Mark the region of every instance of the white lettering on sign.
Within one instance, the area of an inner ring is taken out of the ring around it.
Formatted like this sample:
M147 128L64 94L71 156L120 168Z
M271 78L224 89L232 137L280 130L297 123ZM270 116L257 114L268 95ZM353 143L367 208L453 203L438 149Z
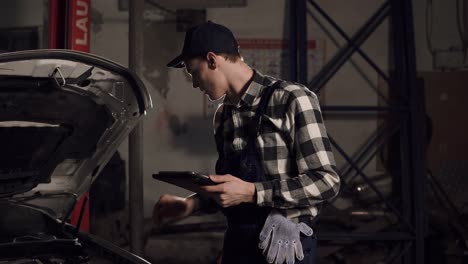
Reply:
M87 3L84 1L82 1L78 0L77 2L77 6L82 8L81 11L78 7L77 10L77 15L82 16L87 16L88 14L88 8L89 8Z
M78 45L88 45L88 40L87 35L88 29L87 25L88 21L88 17L89 7L87 2L78 0L77 2L77 6L76 11L77 16L85 16L76 20L76 27L80 30L79 34L81 38L77 36L75 43Z

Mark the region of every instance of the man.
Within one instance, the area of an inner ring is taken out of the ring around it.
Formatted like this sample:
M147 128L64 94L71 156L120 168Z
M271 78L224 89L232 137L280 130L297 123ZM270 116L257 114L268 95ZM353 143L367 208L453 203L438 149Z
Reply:
M198 88L213 101L225 97L223 103L216 112L214 120L215 137L219 156L216 166L216 175L210 175L210 179L218 184L201 187L199 194L184 198L164 194L155 206L153 214L155 223L160 224L182 219L199 210L209 212L220 208L227 219L228 227L225 236L222 263L284 263L294 263L296 257L303 263L313 263L315 252L315 239L311 237L312 231L307 225L318 213L319 204L336 196L339 190L340 180L335 168L335 163L320 111L317 96L302 85L278 80L250 68L241 58L237 42L230 29L210 21L187 30L182 53L169 63L168 67L185 68L192 78L193 88Z

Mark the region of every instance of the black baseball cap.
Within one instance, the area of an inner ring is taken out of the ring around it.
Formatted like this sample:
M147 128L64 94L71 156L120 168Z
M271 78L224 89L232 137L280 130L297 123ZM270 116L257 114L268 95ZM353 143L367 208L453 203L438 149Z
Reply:
M204 56L209 52L230 54L239 55L239 46L232 32L226 27L222 25L214 23L211 21L207 21L207 22L200 24L189 29L186 33L182 53L167 64L167 67L181 68L184 67L184 60L199 56Z

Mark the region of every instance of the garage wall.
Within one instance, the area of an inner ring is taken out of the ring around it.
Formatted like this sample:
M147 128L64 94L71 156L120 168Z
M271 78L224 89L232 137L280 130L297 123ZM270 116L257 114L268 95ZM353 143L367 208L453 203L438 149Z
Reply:
M215 148L211 133L211 118L203 117L204 99L198 90L191 89L191 84L182 70L164 68L165 64L180 52L184 34L176 32L176 24L168 22L152 22L146 27L145 56L145 69L152 69L149 74L143 74L150 88L160 92L154 93L157 110L149 114L145 128L147 138L152 138L145 150L145 174L149 175L152 171L170 169L195 170L213 172L216 158ZM287 11L286 1L257 1L248 1L248 7L232 8L207 8L207 18L230 27L238 38L288 38L287 25L285 18ZM326 104L341 105L350 105L363 104L376 105L378 100L375 92L368 82L376 88L378 77L360 58L356 58L356 63L362 71L370 73L368 79L364 79L357 73L355 68L348 63L327 86L321 96ZM354 154L376 128L375 118L358 118L338 116L329 116L326 121L329 131L349 154ZM354 4L337 1L319 1L324 9L328 11L347 32L355 32L375 10L381 4L377 1L365 1L370 9L366 11ZM385 22L365 45L364 49L383 69L387 69L387 42L388 26ZM183 192L161 183L154 183L150 178L145 188L145 197L148 202L165 192L183 194ZM337 49L317 25L310 21L309 38L326 40L326 58L331 58ZM370 164L366 172L373 174L375 170L375 164ZM151 204L146 204L146 213L150 212ZM336 155L339 164L343 164L342 159ZM348 16L349 12L360 15ZM340 46L343 41L338 37Z
M145 169L145 212L147 217L154 201L164 192L186 195L185 191L151 180L151 173L160 170L182 169L213 172L216 158L212 136L210 112L214 109L207 109L207 101L199 91L192 89L188 78L183 71L165 68L165 63L180 52L184 34L176 31L175 16L169 12L160 11L147 4L144 31L145 36L143 70L140 75L150 90L156 107L149 112L145 121ZM238 38L287 38L286 0L249 0L246 7L207 8L207 18L226 25L232 29ZM128 66L128 11L119 9L119 0L92 1L91 52L108 58L124 65ZM376 105L379 100L376 90L380 90L378 76L358 55L353 55L353 63L346 63L333 79L327 85L320 96L323 104L330 105ZM326 124L329 131L348 153L354 154L377 126L374 117L366 118L346 117L328 114ZM359 29L384 1L364 0L357 1L321 0L318 2L350 36ZM37 27L43 32L47 14L47 1L39 1L18 0L4 2L0 11L0 28L23 27ZM454 14L456 4L437 0L433 0L434 9L432 33L434 49L460 48L460 43ZM426 0L413 0L414 8L417 65L419 71L431 71L433 61L427 47L426 34ZM361 48L385 70L388 64L388 21L385 21ZM332 33L332 37L325 33L316 21L308 15L308 29L309 39L325 40L325 59L329 60L340 46L345 43L330 26L326 27ZM126 140L120 148L121 155L128 161L128 144ZM373 163L368 168L368 173L372 174L377 166ZM342 160L337 154L337 160L342 164Z
M150 90L155 107L146 116L144 134L145 214L148 218L153 204L163 192L186 196L186 191L152 180L151 173L161 170L193 170L213 173L216 156L211 127L211 118L206 115L206 100L200 92L191 88L191 83L183 70L167 69L164 65L181 51L184 34L176 31L175 16L169 12L158 11L147 4L148 9L145 15L145 25L143 29L145 33L143 70L140 76ZM286 0L249 0L246 7L224 8L207 8L207 18L230 27L238 38L287 38L287 25L285 28ZM379 100L376 90L380 90L378 76L359 56L353 55L353 63L347 63L327 85L321 94L322 104L331 105L377 105ZM126 65L128 61L128 15L126 11L118 11L118 0L93 1L94 19L102 24L93 30L91 36L91 51ZM377 127L375 117L347 117L332 115L326 115L326 124L329 131L350 155L355 153ZM347 1L331 0L317 1L350 36L359 29L383 2L372 0ZM426 47L424 15L425 0L414 0L417 55L418 70L432 70L432 59ZM377 30L361 48L385 71L388 67L388 19ZM315 21L308 16L309 39L323 39L326 43L326 59L331 59L337 49L344 44L344 40L328 27L339 44L334 43ZM365 171L370 174L377 173L375 161ZM123 157L127 159L127 142L120 147ZM343 163L341 158L336 154L339 164Z
M1 5L0 28L17 27L28 27L43 26L44 11L48 10L47 9L46 1L40 0L31 1L25 0L17 0L13 1L2 1Z
M32 29L37 29L38 35L38 43L39 47L45 47L47 39L46 34L47 12L47 0L37 0L33 1L23 0L19 0L15 1L1 1L2 6L0 10L0 29L19 29L23 28ZM23 47L30 46L27 45Z

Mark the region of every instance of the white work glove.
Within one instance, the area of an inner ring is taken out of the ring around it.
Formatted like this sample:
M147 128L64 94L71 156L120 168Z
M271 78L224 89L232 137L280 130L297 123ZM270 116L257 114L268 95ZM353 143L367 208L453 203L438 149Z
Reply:
M295 264L295 258L301 261L304 257L303 250L300 238L300 232L307 236L311 236L313 234L313 230L309 226L304 223L295 223L288 219L277 211L273 209L267 218L264 226L260 234L260 239L259 248L263 250L264 255L266 255L267 261L269 263L281 264L286 261L287 264Z

